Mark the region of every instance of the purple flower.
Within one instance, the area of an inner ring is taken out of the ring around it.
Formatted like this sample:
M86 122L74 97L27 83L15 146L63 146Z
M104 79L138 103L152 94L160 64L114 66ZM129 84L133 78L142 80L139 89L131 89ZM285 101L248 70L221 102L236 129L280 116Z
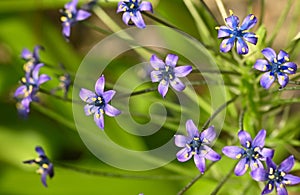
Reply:
M223 153L227 156L234 159L240 159L240 160L236 166L234 171L235 175L239 176L244 175L250 165L251 170L253 170L259 168L263 168L261 161L266 161L264 160L268 157L272 158L274 154L274 150L266 148L264 148L266 134L266 130L262 129L258 133L254 139L253 141L249 133L243 130L238 131L238 135L241 145L244 147L232 146L225 146L222 150Z
M213 126L211 126L207 129L200 133L195 125L192 120L188 120L186 123L186 128L188 135L187 137L182 135L175 135L175 145L179 147L185 147L179 151L176 156L177 156L178 161L183 162L187 161L187 160L191 159L192 156L194 156L194 161L196 166L202 174L204 173L205 169L205 159L207 159L213 161L217 161L221 159L221 156L212 149L211 150L210 145L216 137L216 133Z
M254 68L260 71L265 72L262 76L260 80L260 84L263 88L268 89L276 79L276 76L281 87L282 88L283 88L287 85L289 81L289 76L285 73L294 74L295 74L297 70L297 66L294 62L289 62L289 54L282 50L279 51L278 55L276 55L275 51L270 48L266 48L261 51L267 60L263 59L258 59L254 65Z
M39 168L37 171L37 173L41 174L41 180L44 186L47 187L46 178L48 174L51 179L54 175L54 170L53 165L48 158L45 153L41 146L37 146L35 149L36 152L38 153L39 157L35 159L23 161L23 163L30 164L36 164L40 167Z
M21 80L21 86L17 88L14 94L14 96L17 100L17 108L19 112L20 115L25 116L29 113L30 109L29 108L30 103L33 101L38 101L38 99L36 95L39 90L40 85L50 80L51 79L48 75L44 74L39 75L40 68L45 64L40 63L36 65L32 71L32 75L26 74Z
M288 193L285 186L288 185L294 185L300 183L300 177L295 176L291 174L288 174L294 165L294 156L292 155L282 161L280 165L278 166L273 162L271 158L267 158L266 162L267 166L267 169L261 168L254 170L251 173L252 178L257 181L267 181L267 184L262 192L262 194L267 194L272 192L275 187L278 195L288 195Z
M105 79L103 74L97 81L95 85L95 93L89 90L82 88L79 95L81 99L87 103L84 108L85 114L88 116L94 113L94 120L98 127L103 130L104 128L104 115L102 114L105 114L112 117L119 115L121 112L117 109L107 103L112 99L116 92L117 91L111 90L104 92Z
M64 97L65 98L67 98L68 93L71 85L72 85L72 82L70 74L66 73L58 77L59 81L59 85L55 88L51 90L51 92L53 95L56 91L61 90L63 91Z
M78 1L79 0L74 0L70 2L66 4L65 3L64 9L65 10L61 11L62 15L60 19L62 23L63 28L62 32L65 37L67 38L70 36L71 30L71 26L75 24L79 21L85 20L86 19L91 16L91 13L88 12L80 9L78 11L76 8Z
M128 25L132 24L133 23L134 24L139 28L145 28L146 26L142 17L141 12L142 11L149 11L153 13L152 5L150 2L137 0L127 0L125 1L120 1L118 4L118 6L117 13L121 12L125 12L124 13L122 17L124 23ZM131 23L129 23L130 19L132 23Z
M247 54L249 51L248 45L245 41L249 42L255 45L256 45L258 37L254 34L256 33L248 32L248 30L255 26L256 22L257 24L257 19L253 14L249 14L244 20L241 26L239 28L239 19L237 16L233 15L233 13L230 9L230 16L226 18L225 17L226 25L228 26L224 26L216 27L218 31L218 38L225 38L221 43L220 47L220 51L223 52L227 52L231 50L234 45L234 44L236 40L236 45L237 53L240 54Z
M152 66L155 70L151 72L151 78L152 82L160 82L158 87L158 91L164 98L168 90L169 84L176 90L178 91L182 91L185 89L185 85L182 83L178 77L183 77L189 74L192 70L192 66L185 66L175 67L177 63L178 59L178 56L173 54L168 54L164 62L155 55L151 56L150 62Z
M32 71L36 65L40 63L40 57L38 51L39 53L39 50L43 49L43 47L38 45L36 47L35 45L33 52L30 51L26 48L23 49L21 53L21 56L26 62L23 67L26 74L31 74Z

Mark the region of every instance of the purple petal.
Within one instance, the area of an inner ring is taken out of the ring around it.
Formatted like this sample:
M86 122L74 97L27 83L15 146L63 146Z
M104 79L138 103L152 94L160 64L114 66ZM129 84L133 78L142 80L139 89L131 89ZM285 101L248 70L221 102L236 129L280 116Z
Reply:
M280 50L278 54L278 61L284 61L282 62L289 61L289 54L283 50Z
M70 37L71 29L71 24L68 22L66 22L62 24L63 28L62 32L65 37Z
M269 89L272 84L275 80L275 76L274 75L270 75L270 72L267 72L263 74L260 80L260 84L263 88L268 89Z
M234 29L238 27L239 23L239 18L237 16L233 15L230 16L226 18L225 19L227 25L232 29Z
M288 181L284 181L284 183L286 183L288 185L292 185L299 184L300 182L300 177L289 174L288 174L284 176L284 179Z
M266 48L261 51L264 56L269 60L267 61L273 62L274 58L276 58L276 54L274 50L271 48Z
M205 154L204 158L205 158L212 161L217 161L221 159L221 156L212 149L209 147L205 145L204 146L204 151L205 149L207 153Z
M102 95L104 90L105 80L104 75L102 75L96 82L95 87L95 91L97 95Z
M44 186L47 187L46 179L47 175L47 172L45 171L44 170L41 176L41 180Z
M297 65L295 63L291 62L289 62L285 63L282 67L282 68L285 73L294 74L296 73L297 69Z
M248 32L244 34L243 37L245 40L255 45L256 45L258 40L257 36L253 33L252 32Z
M160 82L158 86L158 92L163 96L161 97L165 97L166 94L168 90L169 85L167 82L166 84L164 80Z
M186 129L189 137L193 138L198 137L199 137L199 133L198 129L195 125L191 119L189 120L187 120L186 125Z
M104 109L105 110L105 114L109 116L114 117L121 114L121 111L112 106L108 104L107 103Z
M161 71L159 71L155 70L151 72L151 78L152 82L158 82L162 80L162 78Z
M242 158L237 164L234 171L235 175L240 176L245 174L248 169L249 165L247 161L247 158Z
M154 54L153 54L150 59L150 63L155 70L164 69L165 65L165 63Z
M65 3L65 7L64 5L65 9L72 11L70 12L76 11L76 7L78 2L78 0L72 0L72 1L66 4Z
M263 164L259 161L261 160L253 159L251 160L250 161L250 166L251 170L254 170L258 168L264 168Z
M220 48L220 51L225 53L231 50L234 44L235 38L233 37L225 39L221 42Z
M251 172L250 174L252 178L256 181L265 181L269 178L267 176L268 174L265 170L264 168L258 168L252 171Z
M220 26L218 29L218 38L221 38L228 37L232 34L232 30L230 29L226 26Z
M289 78L287 74L283 73L278 73L277 76L278 82L281 86L283 88L288 84L289 80Z
M173 54L169 54L166 56L165 63L166 61L166 65L173 67L175 67L177 63L178 59L178 56Z
M38 63L40 64L37 64L34 68L32 72L32 78L36 81L38 81L39 77L38 75L39 75L40 68L45 65L42 63Z
M238 37L236 44L237 53L241 55L245 55L246 54L249 52L249 49L247 44L243 39Z
M139 9L142 11L149 11L153 13L153 11L152 4L149 2L144 1L139 5Z
M54 164L50 163L48 169L47 170L48 174L50 177L51 179L54 175L54 170L53 165Z
M283 161L281 163L278 167L278 170L282 171L286 173L290 172L290 171L294 165L294 156L292 155L290 156Z
M134 24L139 28L145 28L146 26L142 17L141 13L138 11L134 14L136 15L131 16L131 19Z
M285 187L286 186L282 186L278 185L276 188L277 195L288 195L288 193Z
M189 137L188 137L181 135L175 135L175 145L179 147L185 147L186 145L187 144L191 142L191 138Z
M27 87L25 85L21 85L23 86L18 87L15 92L14 95L14 97L23 96L25 92L26 90L27 92Z
M275 170L276 168L277 170L277 165L274 163L272 159L267 157L266 159L266 163L269 170L271 168Z
M88 12L83 10L78 10L76 17L76 21L81 21L86 19L91 16L91 13Z
M255 26L257 22L257 18L252 14L249 14L243 21L241 26L240 29L240 30L245 31L243 30L247 30Z
M106 103L110 102L114 95L115 95L116 91L114 90L109 90L105 92L102 94L102 96L105 102Z
M41 50L45 49L41 46L38 45L34 47L33 53L33 57L37 60L39 60L39 53L38 55L39 50L43 49Z
M40 156L46 156L44 150L43 151L42 147L38 146L34 148L36 149L35 150L39 155Z
M176 154L178 161L183 162L185 162L189 160L189 158L190 160L192 156L191 153L190 153L188 148L184 148L182 149Z
M95 106L87 104L87 105L84 106L84 111L87 117L88 116L92 114L95 113L95 112L97 109Z
M170 82L171 85L175 90L180 92L184 90L186 86L179 80L181 79L176 78L174 79Z
M238 135L240 142L243 147L248 148L249 146L247 145L252 143L252 139L249 133L243 130L240 130L238 133Z
M254 148L257 147L258 147L262 148L264 145L265 144L266 130L262 129L262 131L261 129L253 140L252 145Z
M241 148L236 146L225 146L222 150L223 153L227 156L233 159L238 159L242 157L241 155L242 155L244 151L245 150Z
M31 52L26 48L24 48L21 53L21 57L26 60L28 60L33 57Z
M216 132L215 131L214 126L211 126L209 127L203 131L202 131L200 135L200 139L205 143L208 143L206 142L210 143L214 141L212 140L214 140L216 136Z
M263 157L261 160L266 160L267 156L269 158L273 158L274 152L274 150L272 149L267 148L263 148L260 153Z
M83 88L81 88L79 95L82 100L88 103L92 103L93 101L92 102L91 98L96 97L95 93L87 89Z
M203 174L205 171L206 167L205 162L205 158L203 157L198 156L200 155L194 155L194 162L199 171Z
M268 65L268 61L263 59L260 59L256 60L256 61L253 67L258 70L261 71L265 72L266 71L270 71L270 66Z
M103 114L99 113L98 115L97 111L94 115L94 120L97 126L102 130L104 130L104 118Z
M119 1L118 3L117 12L116 10L117 13L125 11L124 10L124 6L123 1Z
M188 75L192 70L192 66L181 66L174 68L174 72L176 77L184 77Z
M44 74L40 75L40 76L37 83L38 85L38 86L52 79L51 78L51 77L45 74Z
M274 184L273 184L269 182L268 182L262 192L262 195L264 194L268 194L272 192L274 188Z
M122 16L122 19L125 24L128 25L129 21L131 17L129 12L124 12Z

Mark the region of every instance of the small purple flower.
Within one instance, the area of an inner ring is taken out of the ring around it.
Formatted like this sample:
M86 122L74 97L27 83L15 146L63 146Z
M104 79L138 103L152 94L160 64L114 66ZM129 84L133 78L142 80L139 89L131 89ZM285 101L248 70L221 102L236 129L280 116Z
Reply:
M223 153L227 156L234 159L240 159L240 160L236 166L234 171L235 175L240 176L245 174L249 167L250 165L251 170L253 170L259 168L263 168L261 161L266 161L264 160L268 157L272 158L274 154L274 150L266 148L264 148L266 134L266 130L262 129L258 133L254 139L253 141L249 133L243 130L238 131L238 135L241 145L244 147L232 146L225 146L222 150Z
M118 4L118 6L117 13L121 12L125 12L124 13L122 17L124 23L128 25L130 25L129 21L131 20L131 22L135 24L138 28L145 28L146 26L142 17L141 11L149 11L153 13L153 10L152 5L150 2L137 0L127 0L125 1L120 1Z
M72 85L72 82L70 74L66 73L58 77L59 81L59 85L55 88L51 90L51 92L53 95L56 91L61 90L63 91L64 98L66 99L71 85Z
M45 153L41 146L37 146L35 149L36 152L38 153L39 157L35 159L23 161L23 163L28 164L36 164L40 167L39 168L37 171L37 173L41 174L41 180L44 186L47 187L46 178L48 174L51 179L54 175L54 170L53 165L48 158Z
M217 161L221 159L221 156L212 149L210 147L211 143L212 143L216 136L216 133L213 126L211 126L207 129L200 133L199 132L199 131L191 119L186 122L186 128L188 135L188 136L179 135L175 135L175 145L179 147L185 147L182 149L176 154L178 161L183 162L187 161L187 160L191 159L192 156L194 156L194 161L196 166L202 174L204 173L205 169L205 159L207 159L213 161Z
M278 166L273 162L271 158L266 158L267 169L261 168L254 170L251 173L252 178L257 181L267 181L267 184L261 194L268 194L272 192L275 187L278 195L288 195L288 193L285 186L288 185L294 185L300 183L300 177L295 176L291 174L288 174L294 165L294 156L292 155L282 161L280 165Z
M41 50L44 48L41 46L37 45L36 47L35 45L33 52L32 52L26 48L23 49L21 53L21 56L26 62L23 67L26 74L31 74L32 71L37 64L41 63L40 61L39 50Z
M94 120L98 127L103 130L104 128L104 114L105 114L112 117L119 115L121 113L119 110L108 104L116 93L116 91L112 90L111 90L104 92L105 80L104 75L102 75L97 81L95 85L95 93L89 90L82 88L79 95L81 99L87 103L84 108L85 114L88 116L94 113Z
M155 55L152 55L150 61L151 64L154 69L156 69L151 72L151 78L152 82L160 82L158 87L158 91L164 98L168 90L169 84L177 91L182 91L185 89L185 85L182 83L178 77L184 77L188 75L192 70L192 66L185 66L175 67L177 63L178 59L178 56L173 54L168 54L164 62Z
M233 15L233 13L230 9L230 16L226 18L225 17L226 25L228 26L224 26L216 27L218 31L218 38L225 38L221 43L220 47L220 51L223 52L227 52L231 50L234 45L234 44L236 40L236 43L237 53L241 55L247 54L249 51L248 45L245 41L249 42L255 45L256 45L258 37L254 34L256 33L248 32L248 30L255 26L256 22L257 24L257 19L253 14L249 14L244 20L241 26L239 28L239 19L237 16Z
M79 0L74 0L70 2L66 4L65 3L64 10L61 11L62 15L60 19L62 23L63 28L62 32L65 37L67 38L70 36L71 30L71 26L75 24L79 21L85 20L86 19L91 16L91 13L88 12L80 9L78 11L76 8L78 1Z
M267 60L263 59L258 59L254 65L254 68L260 71L265 72L262 76L260 80L260 84L263 88L268 89L276 79L276 76L281 87L282 88L283 88L287 85L289 81L289 76L285 73L294 74L295 74L297 70L297 66L294 62L289 62L289 54L282 50L279 51L278 55L276 55L275 51L270 48L266 48L261 51Z
M19 112L20 115L25 116L29 113L30 109L29 108L30 103L33 101L38 101L38 99L36 95L39 90L40 85L50 80L51 79L48 75L44 74L39 75L40 68L45 64L40 63L36 65L32 71L32 75L26 74L26 76L21 79L21 86L17 88L14 94L14 97L18 100L17 104L17 108Z

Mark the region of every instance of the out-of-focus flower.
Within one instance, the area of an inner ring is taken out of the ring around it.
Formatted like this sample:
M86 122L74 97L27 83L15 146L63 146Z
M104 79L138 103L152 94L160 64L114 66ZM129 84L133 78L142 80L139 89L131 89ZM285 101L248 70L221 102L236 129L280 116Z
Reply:
M205 159L207 159L213 161L217 161L221 159L221 156L212 149L211 150L210 146L215 138L216 137L216 133L213 126L211 126L207 129L200 133L199 133L198 129L195 125L192 120L188 120L186 123L186 128L188 135L188 136L179 135L175 135L175 145L179 147L185 147L177 153L177 158L179 162L184 162L188 160L193 156L194 156L194 161L196 166L202 174L205 172L206 167L205 163Z
M257 168L263 168L261 161L265 161L267 157L273 158L274 150L266 148L264 148L266 133L267 132L263 129L258 132L258 133L254 139L253 141L252 139L248 132L241 130L238 132L238 136L241 144L244 147L232 146L225 146L222 150L223 153L227 156L234 159L239 159L239 161L235 168L234 173L238 176L244 175L250 166L251 170L253 170Z
M267 167L266 171L263 167L252 171L251 174L252 178L257 181L267 181L267 183L265 187L262 192L262 194L267 194L271 193L274 189L275 188L278 195L288 195L288 193L286 189L286 185L294 185L300 183L300 177L295 176L291 174L288 174L291 170L294 165L294 156L292 155L287 158L278 166L273 162L271 158L267 158L266 162L267 166Z
M53 165L46 155L42 147L38 146L35 149L36 152L38 153L39 157L34 159L30 160L23 161L23 163L28 164L36 164L40 167L39 168L37 171L37 173L41 174L41 180L44 186L47 187L46 178L48 174L51 179L54 175L54 170Z
M150 2L137 0L127 0L125 1L120 1L118 4L117 13L122 12L124 12L122 18L124 23L128 25L132 24L128 22L130 22L130 19L133 24L134 24L139 28L145 28L146 26L144 21L142 17L141 11L148 11L153 12L152 4Z
M281 87L282 88L283 88L287 85L289 81L289 76L285 73L294 74L295 74L297 70L297 66L294 62L289 62L289 54L281 49L278 54L277 56L275 52L272 48L266 48L261 51L267 60L263 59L258 59L254 65L254 68L260 71L266 72L262 75L262 76L260 80L260 84L263 88L268 89L276 79L276 76Z
M70 74L66 73L58 77L59 81L59 85L55 88L51 90L51 92L53 95L56 91L61 90L63 91L64 97L65 98L67 98L67 95L69 91L70 87L72 83L71 77Z
M104 91L105 81L104 75L102 75L97 81L95 85L95 92L90 91L90 90L83 88L81 88L80 93L79 95L82 100L87 103L84 108L85 113L87 116L93 114L94 112L94 120L98 127L103 130L104 128L104 114L105 114L112 117L119 115L121 113L119 110L108 104L116 93L116 91L112 90Z
M246 41L255 45L256 45L258 37L252 32L248 32L248 30L255 26L256 22L257 24L257 19L253 14L249 14L244 20L241 26L239 26L239 19L237 16L233 15L233 13L230 9L230 16L226 18L225 17L226 25L228 26L224 26L216 27L218 31L218 38L225 38L221 43L220 47L220 51L223 52L227 52L231 50L235 43L236 41L236 45L237 53L240 54L247 54L249 51L248 44L244 41Z
M26 62L23 67L26 74L30 75L32 71L37 64L41 63L40 61L39 50L42 50L43 48L44 47L38 45L34 47L33 52L32 52L26 48L23 49L21 53L21 56Z
M155 70L154 69L151 73L151 78L152 82L159 82L158 88L158 92L163 96L161 97L165 97L169 87L169 83L176 91L182 91L185 89L185 85L180 81L179 77L184 77L188 75L192 70L192 66L185 66L175 67L177 63L178 59L178 56L173 54L168 54L166 57L165 62L164 62L155 55L152 55L150 62L152 66Z

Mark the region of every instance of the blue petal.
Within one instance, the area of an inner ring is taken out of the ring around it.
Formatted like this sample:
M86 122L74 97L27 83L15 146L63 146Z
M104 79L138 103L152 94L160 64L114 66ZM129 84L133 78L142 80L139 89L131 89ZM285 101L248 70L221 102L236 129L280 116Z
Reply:
M143 2L139 5L139 9L142 11L149 11L153 13L153 11L152 4L150 2L142 1Z
M292 185L299 184L300 182L300 177L289 174L288 174L284 176L284 181L282 181L288 185Z
M236 37L233 37L225 39L221 42L220 47L220 51L225 53L231 50L234 44L235 38Z
M238 133L238 135L240 142L243 147L248 148L248 142L251 144L252 143L252 139L249 133L243 130L240 130Z
M262 148L264 145L265 144L266 130L262 129L262 131L261 129L253 140L252 145L253 148L258 147Z
M18 87L15 92L14 95L14 97L22 96L26 93L24 92L27 91L27 87L25 85L21 85L23 86Z
M257 69L257 70L265 72L266 71L270 71L271 67L268 63L268 61L263 59L260 59L256 60L256 61L253 67L253 68Z
M112 106L108 104L107 103L104 109L106 115L113 117L117 116L121 114L121 111Z
M257 18L252 14L249 14L243 21L242 26L241 24L240 30L245 31L243 30L247 30L255 26L257 22Z
M200 138L204 143L209 144L207 143L212 143L213 141L216 137L216 133L214 127L215 126L211 126L209 127L203 131L202 131L200 135Z
M178 160L178 161L183 162L185 162L189 160L193 155L190 153L188 148L184 148L182 149L178 152L177 152L176 156Z
M104 91L105 79L104 75L102 75L96 82L95 87L95 91L97 95L102 95Z
M262 192L262 195L271 193L273 190L275 186L276 185L272 182L268 182ZM271 188L268 187L271 186Z
M63 28L62 32L65 37L70 37L71 29L71 24L69 22L65 22L63 23L62 24Z
M139 11L137 12L132 16L131 17L132 22L139 28L145 28L146 26L142 17L141 13Z
M277 185L276 188L277 195L288 195L288 193L284 185L283 186Z
M187 143L189 143L193 140L189 137L188 137L181 135L175 135L175 145L179 147L185 147Z
M256 44L258 40L257 36L253 33L252 32L248 32L244 34L243 37L245 40L255 45L256 45Z
M102 130L104 130L104 117L102 113L98 113L100 114L98 115L97 111L94 115L94 120L97 126Z
M88 12L83 10L79 10L77 13L76 17L76 21L81 21L86 19L91 16L91 13Z
M204 157L205 158L212 161L218 161L222 158L221 157L219 154L209 147L205 145L203 146L205 147L203 147L206 152L207 152Z
M241 158L242 153L243 155L244 149L241 148L236 146L225 146L222 150L223 153L227 156L233 159L237 159Z
M220 26L218 29L218 38L221 38L228 37L232 34L232 30L226 26Z
M192 70L192 66L181 66L174 68L174 72L176 77L184 77L188 75Z
M239 18L237 16L233 15L230 16L226 18L225 19L227 25L232 29L234 29L238 27L239 23Z
M26 60L28 60L33 57L32 53L26 48L24 48L21 53L21 57Z
M289 80L289 78L287 74L283 73L278 73L277 76L278 82L281 86L283 88L288 84Z
M153 54L150 59L150 63L152 67L156 70L163 69L165 67L165 63L154 54Z
M273 158L274 152L274 150L272 149L267 148L263 148L260 153L262 156L261 160L266 160L267 156L269 158Z
M256 181L264 181L268 180L268 174L264 168L258 168L254 170L252 170L250 174L252 178Z
M175 67L177 63L178 59L178 56L173 54L169 54L166 56L165 63L166 61L166 65L173 67Z
M47 175L47 172L45 171L44 170L41 176L41 180L44 186L47 187L46 179Z
M41 74L43 75L40 75L38 80L37 83L38 87L39 86L44 83L52 79L51 78L51 77L45 74Z
M283 63L285 64L281 66L281 68L283 71L283 72L291 74L295 74L297 70L297 65L295 63L291 62L286 62L288 63Z
M276 58L276 54L274 50L271 48L266 48L261 51L264 56L269 60L267 61L273 62L274 58Z
M286 173L290 172L293 166L294 166L294 160L295 162L294 157L292 154L291 156L290 156L283 161L281 163L278 167L278 170L281 171L285 172Z
M289 54L283 50L280 50L278 54L278 61L283 62L281 63L288 61L289 61Z
M74 0L70 2L66 4L65 5L64 7L66 7L64 8L72 12L76 12L76 8L78 1L79 0Z
M184 90L186 86L177 78L176 78L171 81L170 82L171 85L175 90L180 92Z
M245 174L248 169L249 165L247 161L247 158L242 158L237 164L234 171L235 175L240 176Z
M90 99L96 96L95 93L87 89L83 88L81 88L79 95L82 100L88 103L92 103L93 101Z
M151 72L151 81L154 82L160 82L162 80L162 76L161 71L157 71L155 70Z
M126 5L125 7L123 1L119 1L118 3L118 7L116 12L119 13L119 12L123 12L124 10L124 6L126 9Z
M277 169L277 165L275 164L271 158L267 157L266 160L266 164L268 169L272 168L272 169L276 170Z
M256 159L251 159L250 162L250 166L251 170L254 170L258 168L264 168L264 167L260 160Z
M186 125L186 129L189 137L193 138L195 137L199 137L199 133L198 129L195 125L191 119L189 120L187 120Z
M200 155L194 155L194 162L199 171L203 174L205 171L206 167L205 162L205 158L203 157L198 156Z
M35 150L39 155L40 156L46 156L44 150L41 148L43 147L37 146L36 145Z
M102 94L102 96L106 104L111 101L111 100L115 94L117 92L114 90L109 90L105 92Z
M249 51L248 45L247 44L242 38L238 37L237 40L236 44L238 45L236 45L237 49L237 53L241 55L244 55L248 53Z
M128 25L129 21L131 17L129 12L124 12L123 16L122 14L122 19L125 24Z
M275 76L270 74L270 72L267 72L263 74L260 80L260 84L263 88L268 89L269 89L272 84L275 80Z
M165 97L165 96L168 91L169 83L167 83L163 80L159 83L158 88L158 92L163 96L161 97Z

